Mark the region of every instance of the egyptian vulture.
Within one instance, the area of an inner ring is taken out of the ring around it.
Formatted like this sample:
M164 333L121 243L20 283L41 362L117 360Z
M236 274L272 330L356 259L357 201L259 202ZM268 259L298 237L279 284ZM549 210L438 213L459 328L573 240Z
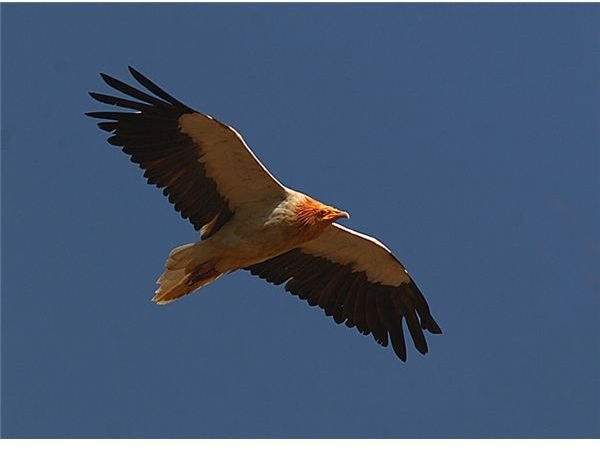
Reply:
M349 214L282 185L256 157L240 135L231 127L178 101L132 67L130 73L149 94L102 73L103 81L128 98L90 92L91 97L102 103L123 108L129 111L91 112L87 116L102 120L97 124L102 130L112 133L107 142L122 149L143 171L148 183L159 187L178 212L200 231L200 241L174 248L169 254L164 272L157 281L158 287L152 301L162 305L195 291L229 272L242 268L276 285L285 283L285 290L320 308L337 323L356 328L365 335L372 334L377 343L386 347L390 341L396 355L404 362L407 356L402 321L406 322L407 328L418 351L425 355L428 349L423 330L438 334L441 330L432 317L426 300L404 267L386 246L375 239L335 223L338 219L349 218Z

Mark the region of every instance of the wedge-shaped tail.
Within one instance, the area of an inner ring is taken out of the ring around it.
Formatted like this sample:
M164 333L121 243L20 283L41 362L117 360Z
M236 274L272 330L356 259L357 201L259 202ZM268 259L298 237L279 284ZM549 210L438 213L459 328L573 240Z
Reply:
M216 269L216 265L219 259L206 255L203 249L204 242L197 242L184 245L176 248L171 251L165 265L166 269L156 282L159 286L152 300L158 304L167 304L204 286L219 278L223 274Z

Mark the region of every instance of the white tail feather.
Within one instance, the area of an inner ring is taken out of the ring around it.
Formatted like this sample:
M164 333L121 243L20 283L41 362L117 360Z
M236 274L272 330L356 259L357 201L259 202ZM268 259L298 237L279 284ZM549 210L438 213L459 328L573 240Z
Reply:
M157 283L159 286L152 300L158 304L167 304L208 284L222 275L216 268L216 263L220 260L205 252L203 247L206 243L200 242L187 244L176 248L171 251L165 265L166 269L164 273L158 278Z

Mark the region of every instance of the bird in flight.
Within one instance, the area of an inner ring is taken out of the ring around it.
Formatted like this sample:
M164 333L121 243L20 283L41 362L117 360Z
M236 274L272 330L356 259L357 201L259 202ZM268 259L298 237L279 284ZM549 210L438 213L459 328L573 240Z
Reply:
M129 67L132 76L148 93L102 73L104 82L128 98L90 92L91 97L102 103L123 108L128 111L106 111L85 113L99 120L98 128L111 133L108 142L122 149L143 171L148 183L159 187L178 212L200 232L200 241L174 248L168 256L164 273L157 280L158 288L152 300L158 304L166 304L195 291L233 270L243 269L276 285L285 283L285 290L320 308L337 323L356 328L365 335L372 334L377 343L386 347L390 341L396 355L404 362L407 356L403 327L404 320L417 350L424 355L428 350L423 329L438 335L442 331L431 315L425 298L404 267L386 246L375 239L337 224L338 219L349 218L348 213L285 186L276 179L256 157L238 132L219 120L190 108L167 93L135 69Z

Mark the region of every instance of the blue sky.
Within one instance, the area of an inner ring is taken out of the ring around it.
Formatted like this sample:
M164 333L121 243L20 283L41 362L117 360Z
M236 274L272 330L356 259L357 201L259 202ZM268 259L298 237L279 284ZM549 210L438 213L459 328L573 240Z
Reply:
M43 5L2 5L2 436L15 437L598 437L600 428L600 311L599 104L600 8L596 5ZM83 113L97 108L87 91L105 91L99 71L127 79L130 63L181 100L236 127L263 162L284 183L349 211L353 218L344 224L377 237L397 253L421 287L444 334L429 337L430 353L424 357L411 348L405 365L369 338L336 324L319 310L245 272L233 273L172 306L158 307L149 301L170 248L198 239L196 233L106 138Z

